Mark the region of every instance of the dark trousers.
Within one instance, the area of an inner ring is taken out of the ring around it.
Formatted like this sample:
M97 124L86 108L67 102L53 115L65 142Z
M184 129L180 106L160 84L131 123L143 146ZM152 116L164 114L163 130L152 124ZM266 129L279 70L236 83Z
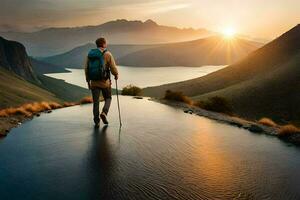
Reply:
M94 88L92 89L93 103L93 109L94 121L96 124L100 122L99 113L99 102L100 92L102 92L102 96L103 96L105 102L103 107L102 112L104 112L107 116L110 107L112 98L111 93L111 89L110 87L108 88Z

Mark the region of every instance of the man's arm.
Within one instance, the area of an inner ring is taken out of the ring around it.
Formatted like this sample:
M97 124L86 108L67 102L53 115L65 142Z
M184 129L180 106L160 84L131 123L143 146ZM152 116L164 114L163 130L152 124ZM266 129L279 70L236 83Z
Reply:
M109 56L110 56L108 60L109 65L111 73L113 74L116 80L117 80L119 76L117 66L116 68L116 64L114 58L110 52Z
M86 81L88 85L89 90L90 88L90 81L89 77L88 73L89 75L88 70L88 58L86 58L84 69L85 71L85 75Z

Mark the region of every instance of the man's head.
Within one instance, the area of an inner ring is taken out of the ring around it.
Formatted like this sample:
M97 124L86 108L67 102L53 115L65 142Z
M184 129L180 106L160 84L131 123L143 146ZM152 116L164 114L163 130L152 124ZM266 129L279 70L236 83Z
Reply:
M102 37L100 38L98 38L95 43L96 43L98 49L99 48L107 48L107 46L106 39Z

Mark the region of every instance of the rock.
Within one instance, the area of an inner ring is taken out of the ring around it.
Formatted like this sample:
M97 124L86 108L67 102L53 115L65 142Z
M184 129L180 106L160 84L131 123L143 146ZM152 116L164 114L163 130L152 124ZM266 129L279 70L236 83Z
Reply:
M143 97L139 96L135 96L132 98L137 99L143 99Z
M300 132L299 132L297 133L296 133L289 137L289 141L295 144L300 145Z
M184 113L193 114L193 110L189 109L185 110L184 109Z
M39 117L40 116L39 112L37 115L36 113L36 117Z
M239 128L244 126L240 123L235 121L232 121L228 123L230 124L230 125L239 127Z
M260 133L264 131L263 128L260 127L260 126L253 124L249 127L249 129L248 130L255 133Z
M47 113L51 113L52 111L53 110L48 110Z

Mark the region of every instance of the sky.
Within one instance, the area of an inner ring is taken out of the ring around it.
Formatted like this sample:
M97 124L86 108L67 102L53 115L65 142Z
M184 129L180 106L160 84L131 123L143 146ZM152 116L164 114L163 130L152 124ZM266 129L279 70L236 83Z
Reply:
M108 21L117 19L140 20L144 20L151 19L162 25L176 26L182 28L205 28L214 31L221 31L228 27L233 27L238 33L260 38L273 39L294 26L300 23L300 0L0 0L0 31L12 30L25 31L32 31L48 27L67 27L91 25L97 25Z

